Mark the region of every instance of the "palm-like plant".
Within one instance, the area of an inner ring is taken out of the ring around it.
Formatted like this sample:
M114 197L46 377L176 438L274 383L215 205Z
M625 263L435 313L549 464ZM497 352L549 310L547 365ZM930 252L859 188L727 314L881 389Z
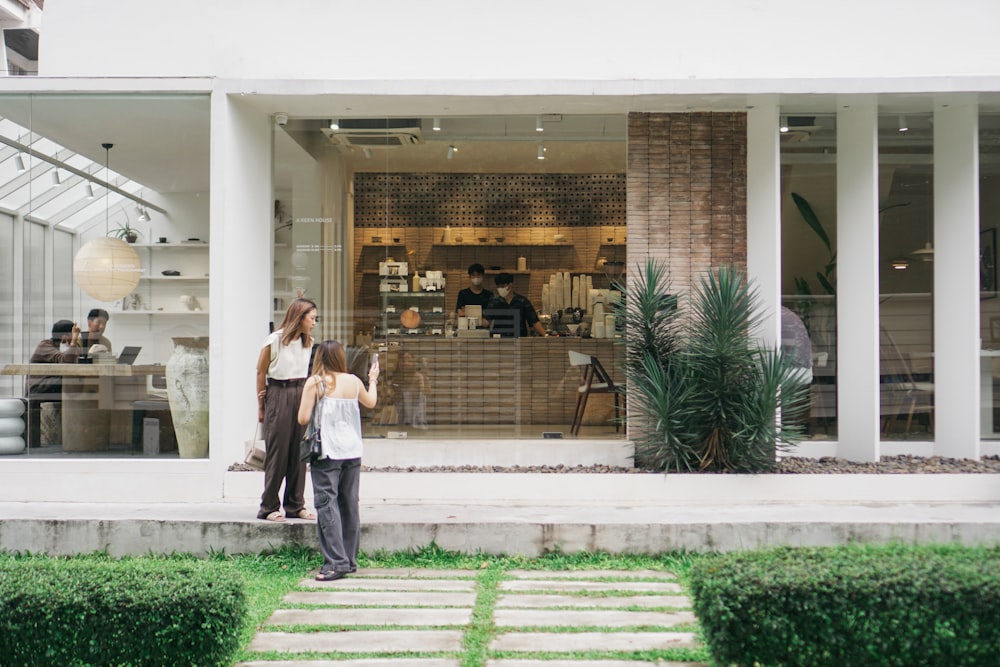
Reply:
M669 284L665 267L652 259L628 289L623 312L629 331L626 370L632 402L632 419L637 418L636 458L638 465L670 471L719 470L758 472L774 469L776 453L802 438L802 421L809 406L808 386L794 374L790 359L778 349L767 349L758 345L749 333L760 321L759 297L740 270L727 266L705 276L692 300L691 315L684 317L678 297L667 296Z

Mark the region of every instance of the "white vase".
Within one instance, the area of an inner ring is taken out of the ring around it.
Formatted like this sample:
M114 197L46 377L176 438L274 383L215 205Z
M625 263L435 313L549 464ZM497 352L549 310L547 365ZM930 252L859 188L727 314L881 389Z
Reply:
M204 458L208 456L209 433L209 376L208 337L173 337L174 351L166 365L166 374L168 398L178 445L180 458Z

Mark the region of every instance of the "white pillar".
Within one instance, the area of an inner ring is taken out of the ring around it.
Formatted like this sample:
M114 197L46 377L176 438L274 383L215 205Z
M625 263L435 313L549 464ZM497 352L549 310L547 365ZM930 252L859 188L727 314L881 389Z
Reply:
M877 107L872 100L857 100L837 112L837 342L838 455L853 461L878 461L880 454L879 337L878 206L878 168Z
M780 154L778 128L779 109L772 103L756 106L747 113L747 276L756 283L766 316L755 333L765 345L774 346L780 343L781 263L780 208Z
M934 333L935 422L934 455L978 459L980 455L980 328L979 267L978 104L965 102L937 107L934 113Z
M214 92L212 96L210 267L210 384L211 399L210 458L214 468L227 466L243 457L243 441L250 438L257 418L255 379L256 361L271 319L272 247L272 150L270 117L221 92Z

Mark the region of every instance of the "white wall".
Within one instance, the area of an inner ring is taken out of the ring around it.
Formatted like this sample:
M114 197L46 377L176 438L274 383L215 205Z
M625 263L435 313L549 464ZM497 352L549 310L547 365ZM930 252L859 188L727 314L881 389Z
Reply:
M954 0L945 6L935 0L915 0L905 3L859 0L813 3L796 0L721 0L699 3L622 0L611 5L593 0L512 0L496 6L462 0L438 0L432 4L398 0L348 3L313 0L279 3L268 0L64 0L46 3L39 62L41 76L217 76L225 78L348 80L429 80L578 80L566 88L578 92L592 81L674 80L677 90L697 89L708 79L713 90L745 90L742 85L717 80L775 79L785 81L752 92L824 92L794 80L837 78L877 78L995 75L1000 71L1000 54L995 45L995 27L1000 21L1000 4L992 0Z

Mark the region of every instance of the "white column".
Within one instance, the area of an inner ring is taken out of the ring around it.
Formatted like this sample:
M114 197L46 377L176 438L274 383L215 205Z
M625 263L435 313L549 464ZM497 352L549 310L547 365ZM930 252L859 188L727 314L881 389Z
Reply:
M934 335L935 420L934 455L978 459L980 455L980 328L979 269L978 106L967 102L937 107L934 113Z
M775 104L758 105L748 111L747 131L747 276L756 283L766 316L755 333L765 345L771 346L780 344L780 272L781 268L780 205L780 154L778 128L779 109Z
M837 340L838 456L857 461L878 461L880 454L879 340L878 205L878 169L877 108L873 101L859 99L838 111L837 118Z
M222 469L243 457L243 441L250 438L257 418L255 379L256 360L271 319L272 235L271 120L269 116L246 106L222 92L212 94L212 134L210 258L210 384L211 399L210 456L212 467Z

